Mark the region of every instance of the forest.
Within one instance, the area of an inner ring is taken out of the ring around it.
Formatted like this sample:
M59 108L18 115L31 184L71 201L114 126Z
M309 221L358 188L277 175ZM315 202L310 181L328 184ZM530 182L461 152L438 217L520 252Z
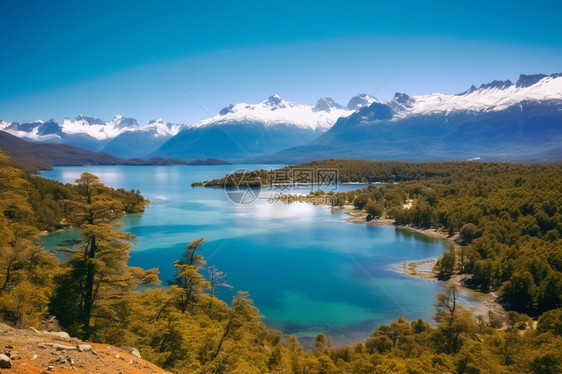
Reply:
M343 180L355 180L350 178L378 182L394 182L346 193L333 193L332 203L336 205L352 204L356 209L364 211L367 220L383 217L394 219L396 224L444 230L450 235L459 234L460 249L446 253L438 264L440 277L446 278L455 273L470 274L468 284L485 292L496 290L500 292L502 302L507 309L537 317L545 312L562 306L562 168L558 165L533 165L482 163L444 163L432 164L382 163L363 161L330 160L319 165L337 167Z
M0 314L3 321L18 327L40 327L52 314L64 330L83 339L121 346L136 346L145 358L170 371L177 373L556 373L562 372L561 243L562 175L560 166L469 163L418 164L328 160L322 166L338 168L340 181L390 182L385 185L342 194L332 192L334 205L352 204L370 219L385 216L404 224L437 228L461 234L463 251L446 254L439 264L443 278L457 271L472 274L472 283L484 291L500 289L506 305L513 311L504 322L490 316L476 318L459 304L455 286L446 289L436 297L434 321L407 321L400 317L391 324L377 327L366 341L347 346L334 346L327 335L317 335L312 349L304 349L296 338L267 328L261 321L259 312L246 292L239 291L229 305L215 296L219 288L228 286L224 273L204 261L205 238L187 238L185 251L175 263L176 277L163 286L158 278L158 269L141 269L127 265L132 237L121 230L113 221L125 213L143 211L147 202L139 192L108 188L94 175L85 172L72 184L63 184L34 176L13 166L8 157L0 153ZM83 231L83 243L64 262L38 245L40 232L75 226ZM529 323L527 315L533 317L537 323ZM411 209L403 206L412 200Z
M460 250L446 253L439 264L441 278L447 278L455 273L471 275L469 284L484 291L500 290L502 302L507 309L537 317L543 312L562 307L562 165L530 165L507 163L461 162L412 163L406 162L384 162L361 160L336 160L332 159L285 167L286 184L295 183L296 170L337 170L338 183L380 183L367 188L346 193L331 191L326 194L321 190L310 193L335 206L353 205L355 209L365 212L366 221L382 217L392 219L398 224L443 230L452 236L459 232L461 240ZM202 182L194 185L210 187L236 184L243 178L251 183L269 185L272 171L258 170L247 174L232 174L226 178ZM290 195L282 195L279 200L293 200Z

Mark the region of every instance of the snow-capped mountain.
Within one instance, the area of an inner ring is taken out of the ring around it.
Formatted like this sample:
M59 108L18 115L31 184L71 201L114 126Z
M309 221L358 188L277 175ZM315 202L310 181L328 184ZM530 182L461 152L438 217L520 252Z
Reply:
M154 155L158 156L188 159L213 157L234 160L275 152L288 147L306 144L311 141L330 128L340 117L351 115L353 111L345 108L328 97L321 98L314 106L285 101L278 95L272 95L266 100L257 104L250 104L244 103L232 104L224 108L216 115L186 128L165 143Z
M404 93L397 93L393 99L383 102L376 101L359 109L351 115L339 119L330 130L307 145L282 151L262 161L293 162L334 157L415 160L459 160L477 158L484 160L543 160L562 159L562 74L542 75L522 75L515 84L510 81L496 81L476 87L457 95L436 93L422 96L409 96Z
M373 102L378 101L375 97L363 93L355 96L351 98L346 107L348 110L352 110L354 111L359 109L365 106L370 106Z
M168 140L179 132L185 126L166 122L160 118L150 121L146 126L139 126L132 129L128 128L112 139L104 146L104 151L121 158L141 158L146 156L153 151L157 149Z
M478 89L473 86L469 90L457 95L450 95L438 93L422 96L416 96L410 97L405 94L397 94L394 99L384 103L394 108L396 120L417 115L428 115L440 113L450 114L462 111L473 112L501 111L525 101L536 102L545 102L562 99L562 74L554 74L549 76L543 75L522 75L515 85L510 80L502 81L494 81L490 83L481 85Z
M328 97L321 98L313 106L286 101L276 94L257 104L240 103L228 105L213 117L188 126L168 123L159 118L144 125L138 124L136 120L118 115L108 122L83 115L58 123L53 120L19 124L0 121L0 129L24 139L39 142L68 144L94 151L105 151L122 158L141 157L162 157L183 159L218 158L233 161L239 160L289 162L339 157L416 160L457 160L477 158L493 160L529 160L562 159L562 74L521 75L516 83L498 80L471 88L459 94L436 93L417 96L397 92L392 99L382 102L367 94L360 94L352 98L345 107Z
M9 123L4 121L0 121L0 129L25 140L41 143L67 144L93 151L105 151L122 158L142 157L155 150L167 140L178 133L184 125L164 122L160 117L144 125L139 125L135 119L117 115L109 121L105 122L99 119L81 114L73 119L66 118L59 124L54 119L46 122L39 120L32 123L26 123L20 124L16 122Z
M331 127L339 117L351 114L351 112L328 97L320 99L315 106L311 106L283 100L280 96L275 94L271 96L266 100L258 104L248 104L244 103L232 104L222 109L219 114L213 117L199 122L191 126L191 128L200 128L209 126L224 125L235 125L258 122L262 123L267 127L278 125L294 126L304 129L316 131L325 131Z

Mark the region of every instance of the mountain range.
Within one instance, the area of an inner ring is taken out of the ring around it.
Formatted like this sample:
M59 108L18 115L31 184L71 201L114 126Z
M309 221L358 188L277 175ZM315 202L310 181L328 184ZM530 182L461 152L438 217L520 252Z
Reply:
M21 123L0 121L0 129L23 139L37 143L65 144L96 152L103 151L121 158L129 158L144 157L151 151L156 149L179 132L183 125L164 122L160 117L144 125L139 125L135 119L117 115L112 120L105 122L97 118L89 117L82 114L73 119L65 118L62 123L58 123L54 120L45 121L39 120L32 123Z
M104 152L93 152L80 148L63 144L35 143L27 141L0 130L0 150L10 157L11 160L15 165L31 172L36 172L51 169L55 166L107 165L219 165L228 164L224 161L215 159L201 159L190 161L159 158L139 159L140 158L122 159Z
M321 98L314 106L285 101L279 95L273 95L263 102L254 105L243 103L230 105L222 109L217 115L185 128L165 143L151 155L155 156L181 158L199 158L211 153L214 157L232 160L243 160L251 157L264 156L286 148L308 144L322 134L330 129L339 118L351 115L354 108L372 103L375 99L367 95L360 95L351 99L349 107L344 107L328 97Z
M223 156L231 160L239 160L254 156L270 154L285 148L307 144L331 127L339 117L350 115L355 109L373 103L376 99L364 93L352 98L346 108L328 97L320 98L314 106L285 101L277 95L273 95L260 104L232 104L224 108L214 117L201 121L190 126L166 122L159 117L145 125L139 125L135 119L117 115L112 120L105 122L99 119L81 114L74 119L65 118L60 124L53 120L45 121L39 120L32 123L24 123L0 121L0 129L20 138L37 143L47 143L71 145L95 152L106 152L120 158L158 157L177 158L188 160L199 158L208 158L203 155L212 154L214 159Z
M461 160L468 159L530 161L562 160L562 74L520 75L518 82L496 81L471 88L459 94L434 93L429 95L411 96L405 93L396 93L392 99L382 102L367 94L354 96L345 107L328 97L321 98L314 106L285 101L277 94L258 104L239 103L226 106L215 116L191 125L168 123L159 118L140 126L136 120L118 115L108 122L83 115L58 123L54 120L20 124L0 121L0 130L33 142L65 144L96 151L103 151L120 158L161 157L180 159L219 158L232 161L292 163L327 158L355 158L417 160Z
M337 157L394 160L426 161L437 160L459 160L474 159L508 161L549 161L562 159L562 74L542 75L521 75L516 84L509 81L495 81L475 87L457 95L435 94L411 97L403 93L397 93L393 99L383 102L375 102L356 111L350 116L340 118L330 130L307 145L283 150L261 161L297 162Z

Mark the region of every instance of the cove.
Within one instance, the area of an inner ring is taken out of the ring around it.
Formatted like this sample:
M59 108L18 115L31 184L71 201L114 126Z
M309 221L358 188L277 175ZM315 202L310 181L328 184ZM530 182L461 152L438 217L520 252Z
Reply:
M128 215L120 219L124 230L137 236L131 251L130 265L146 268L158 267L163 284L174 276L173 262L180 258L187 243L200 237L207 238L201 253L210 265L214 265L227 274L227 280L235 289L220 288L217 295L228 303L237 290L249 291L267 326L297 336L305 343L321 332L331 336L335 343L349 343L364 339L379 325L391 322L401 315L409 320L420 318L431 321L435 296L441 289L441 283L408 278L395 270L401 261L418 260L440 256L446 248L443 241L395 227L359 225L346 222L346 215L342 210L305 203L285 204L268 199L272 191L263 188L256 202L249 204L234 204L221 188L191 187L191 183L221 177L241 167L271 169L280 165L245 165L193 166L175 165L171 166L102 166L60 167L41 173L44 177L71 184L84 170L97 175L103 183L112 187L138 190L152 202L144 213ZM46 235L42 240L45 248L52 249L59 245L72 245L80 235L75 229ZM355 190L365 185L338 185L338 191ZM464 295L462 302L472 304L478 302Z

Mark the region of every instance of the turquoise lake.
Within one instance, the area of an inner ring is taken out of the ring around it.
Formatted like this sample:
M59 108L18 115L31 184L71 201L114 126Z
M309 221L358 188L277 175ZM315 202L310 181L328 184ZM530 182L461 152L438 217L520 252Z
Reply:
M346 216L343 210L303 203L286 204L268 201L271 191L262 190L257 200L250 204L234 204L221 188L191 187L191 183L220 177L241 167L270 169L280 167L273 165L183 166L104 166L60 167L43 172L42 176L71 184L84 170L97 175L105 185L138 190L152 202L143 214L131 214L121 219L124 230L137 236L131 252L130 265L146 268L159 267L162 283L174 276L173 262L180 258L187 243L201 237L207 238L201 253L210 265L215 265L227 274L227 280L235 290L224 289L218 291L219 297L229 302L237 290L247 290L260 311L267 326L298 336L304 343L322 331L338 343L345 343L366 339L377 325L389 323L401 315L409 320L419 318L431 320L435 295L442 288L441 283L414 279L402 275L396 270L401 261L425 259L440 256L446 248L444 242L402 229L384 226L370 226L345 222ZM51 233L42 240L50 250L61 244L69 245L80 236L75 230ZM359 185L338 185L338 191L348 191L363 187ZM464 295L464 303L478 303Z

